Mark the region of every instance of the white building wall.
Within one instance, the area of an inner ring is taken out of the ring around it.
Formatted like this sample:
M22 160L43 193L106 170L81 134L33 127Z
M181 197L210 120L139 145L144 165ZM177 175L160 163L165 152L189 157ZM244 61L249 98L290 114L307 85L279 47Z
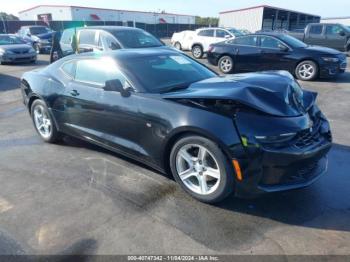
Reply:
M64 20L62 21L68 20L72 20L72 16L71 9L70 7L62 7L56 6L58 7L44 6L39 6L37 7L27 11L21 12L19 14L19 19L22 20L38 20L38 15L41 14L46 14L50 13L52 16L52 20Z
M333 18L321 19L321 23L337 23L342 24L348 26L350 26L350 17L346 17L348 18Z
M30 10L19 13L20 20L37 20L37 14L46 14L50 13L52 16L52 20L58 20L69 21L73 20L80 21L87 21L94 20L90 15L96 15L103 21L120 21L124 22L131 21L153 24L156 23L160 23L160 19L164 20L168 23L195 24L195 16L180 15L174 14L166 14L156 13L140 12L132 11L114 10L76 7L66 6L68 7L52 6L39 6Z
M237 11L220 13L219 16L219 26L222 27L233 27L237 29L245 29L254 32L258 30L261 30L262 26L263 16L263 12L264 8L263 7L259 7L259 8L250 9Z

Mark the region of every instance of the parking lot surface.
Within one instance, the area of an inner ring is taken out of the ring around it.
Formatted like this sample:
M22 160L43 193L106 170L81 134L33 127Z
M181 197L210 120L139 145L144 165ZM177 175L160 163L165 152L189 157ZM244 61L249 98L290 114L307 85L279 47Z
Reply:
M306 189L269 195L255 199L241 199L230 197L218 205L206 205L193 199L183 192L171 178L124 157L75 139L65 138L64 142L56 145L44 143L36 133L27 112L22 103L19 88L19 78L23 72L47 65L48 56L41 55L36 65L0 65L0 254L284 254L350 254L350 173L350 68L337 79L301 83L304 88L319 92L318 102L320 107L330 120L334 136L334 145L329 155L329 171L314 184Z

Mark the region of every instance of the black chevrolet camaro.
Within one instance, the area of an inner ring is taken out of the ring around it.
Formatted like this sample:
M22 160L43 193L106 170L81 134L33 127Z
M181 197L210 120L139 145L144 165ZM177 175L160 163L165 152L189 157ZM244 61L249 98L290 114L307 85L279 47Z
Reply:
M291 36L285 34L272 32L270 33L262 33L247 35L211 45L207 54L208 61L212 64L218 66L221 71L226 74L236 72L248 72L268 70L286 70L300 79L305 81L312 80L318 77L332 77L344 72L347 66L346 55L334 49L318 46L310 46Z
M206 67L187 56L174 50L163 48L121 50L98 54L89 53L65 57L43 69L25 73L20 83L25 104L28 108L38 134L47 142L56 142L63 134L77 137L143 162L163 172L171 173L182 188L198 200L209 203L220 201L232 192L240 197L304 187L315 181L327 168L327 153L331 146L331 131L327 120L315 103L316 93L303 90L288 72L282 71L254 73L220 77Z

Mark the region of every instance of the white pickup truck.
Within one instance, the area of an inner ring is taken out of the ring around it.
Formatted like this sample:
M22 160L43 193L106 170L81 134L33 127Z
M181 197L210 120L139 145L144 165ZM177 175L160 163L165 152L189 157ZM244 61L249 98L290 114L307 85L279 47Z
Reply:
M220 28L216 28L210 27L212 28L201 28L194 31L187 30L182 32L174 33L171 39L171 43L177 49L186 51L191 50L194 57L196 58L200 58L207 52L210 45L215 43L224 41L227 39L232 39L239 35L243 35L239 31L233 28L228 29Z

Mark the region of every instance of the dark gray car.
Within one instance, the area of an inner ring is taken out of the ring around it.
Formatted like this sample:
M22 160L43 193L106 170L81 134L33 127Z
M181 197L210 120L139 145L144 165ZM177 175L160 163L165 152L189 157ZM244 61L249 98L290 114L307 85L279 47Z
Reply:
M37 58L37 56L36 52L33 48L33 47L27 44L17 36L9 34L0 34L0 64L5 63L28 62L35 62Z

